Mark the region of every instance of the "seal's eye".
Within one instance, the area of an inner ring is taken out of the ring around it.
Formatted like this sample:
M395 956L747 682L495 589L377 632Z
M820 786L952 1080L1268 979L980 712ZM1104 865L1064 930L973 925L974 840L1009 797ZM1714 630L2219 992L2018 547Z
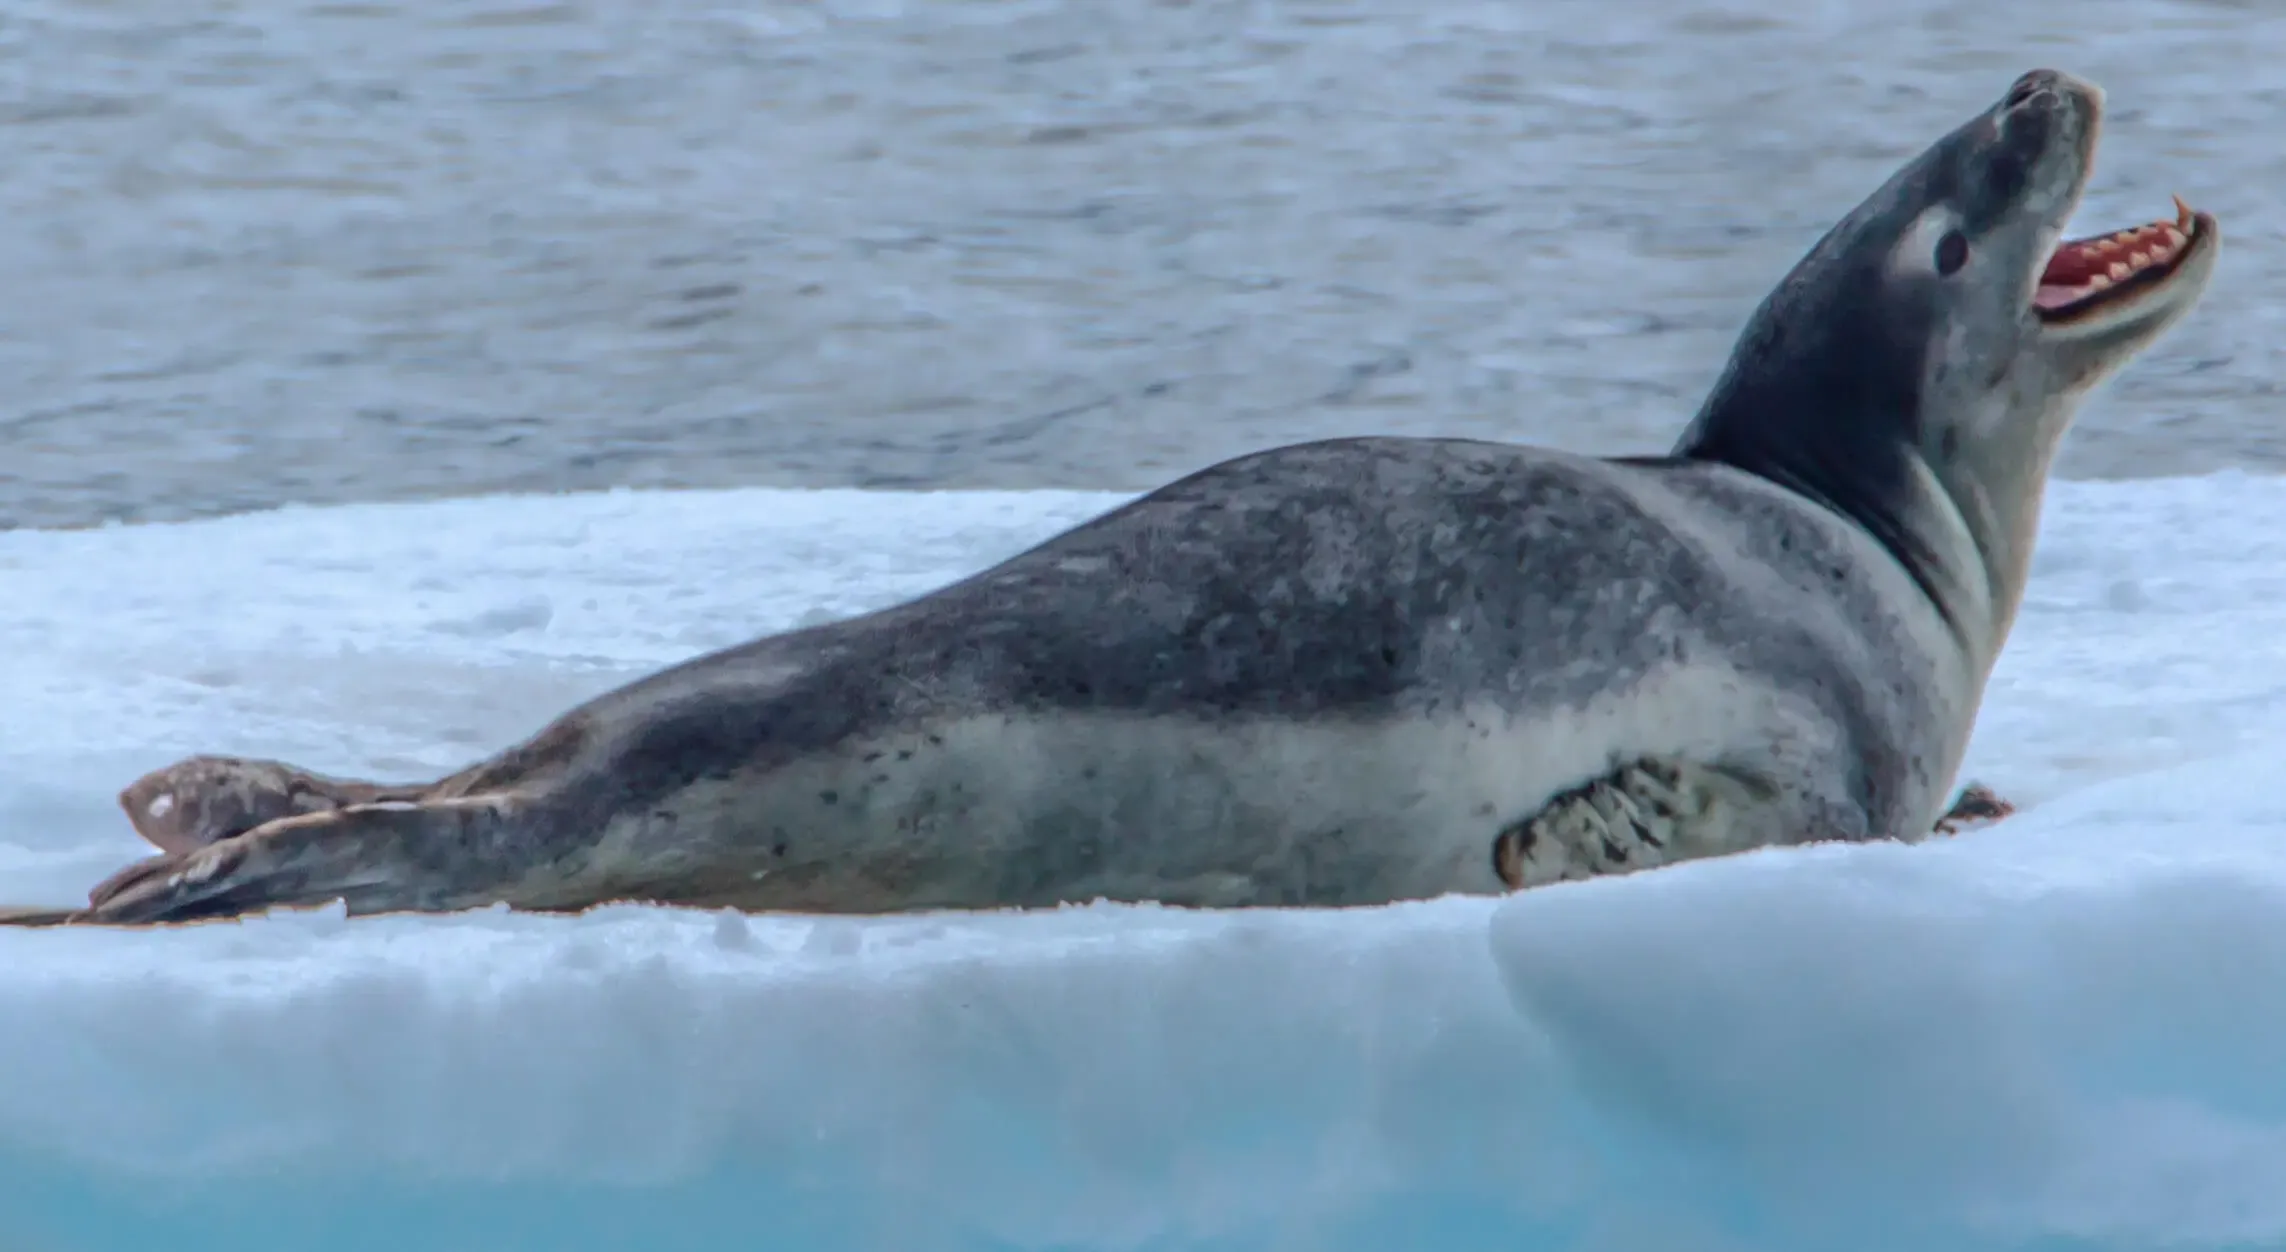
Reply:
M1939 275L1949 276L1958 271L1968 259L1969 245L1965 236L1957 229L1945 233L1936 246L1934 260Z

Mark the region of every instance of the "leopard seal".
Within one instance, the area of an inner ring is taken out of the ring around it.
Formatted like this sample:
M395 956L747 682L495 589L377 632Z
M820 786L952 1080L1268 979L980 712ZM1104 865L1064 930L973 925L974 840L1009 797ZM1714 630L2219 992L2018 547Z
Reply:
M2049 461L2086 394L2195 306L2221 247L2214 219L2189 212L2097 238L2060 242L2087 184L2104 108L2097 86L2039 69L1917 156L1830 229L1754 311L1710 394L1668 455L1598 458L1531 446L1448 438L1349 438L1275 447L1198 471L942 589L873 613L767 637L674 666L575 707L527 740L440 781L400 786L325 778L279 763L201 756L141 780L124 797L136 824L167 850L103 883L69 922L129 924L188 921L341 901L351 914L489 906L569 911L608 901L837 913L1036 906L1105 899L1201 906L1340 906L1507 890L1774 845L1927 836L1940 813L2025 587Z

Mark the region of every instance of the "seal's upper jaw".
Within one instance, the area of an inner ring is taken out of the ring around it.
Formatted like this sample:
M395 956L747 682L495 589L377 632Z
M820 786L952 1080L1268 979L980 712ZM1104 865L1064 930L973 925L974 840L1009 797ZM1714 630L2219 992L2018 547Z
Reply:
M2032 292L2032 310L2043 327L2061 331L2093 332L2158 317L2175 310L2197 294L2220 233L2212 216L2194 211L2177 196L2177 216L2106 234L2062 242L2049 258Z

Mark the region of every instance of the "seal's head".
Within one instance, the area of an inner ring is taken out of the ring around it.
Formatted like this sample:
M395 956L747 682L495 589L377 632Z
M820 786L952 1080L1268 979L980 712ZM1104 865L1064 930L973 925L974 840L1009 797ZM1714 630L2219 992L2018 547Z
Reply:
M1976 618L1994 648L2019 600L2047 466L2081 399L2192 307L2207 286L2221 242L2216 222L2177 201L2173 216L2104 235L2061 241L2087 184L2102 122L2103 94L2095 85L2051 69L2023 74L1997 102L1923 152L1831 230L1757 309L1713 392L1676 450L1678 456L1726 462L1783 484L1865 524L1897 555L1958 628Z

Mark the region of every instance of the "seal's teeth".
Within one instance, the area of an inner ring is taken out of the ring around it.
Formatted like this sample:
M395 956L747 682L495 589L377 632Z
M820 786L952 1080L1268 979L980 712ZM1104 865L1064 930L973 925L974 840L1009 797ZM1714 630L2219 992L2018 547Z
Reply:
M2176 221L2156 220L2103 235L2059 243L2039 277L2035 297L2035 305L2047 315L2061 315L2141 275L2161 273L2181 260L2197 232L2196 217L2180 197L2174 198L2178 214Z

